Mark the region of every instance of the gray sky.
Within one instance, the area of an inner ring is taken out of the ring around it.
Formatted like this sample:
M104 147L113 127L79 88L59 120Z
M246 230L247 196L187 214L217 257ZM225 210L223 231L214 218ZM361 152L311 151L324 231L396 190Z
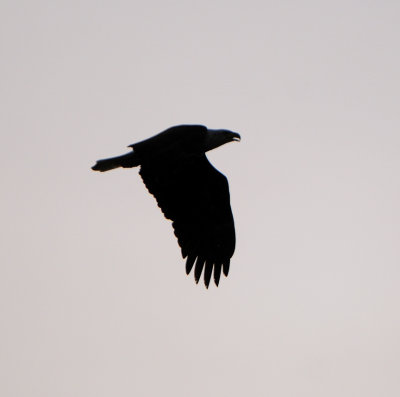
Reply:
M400 4L396 1L133 1L5 1L1 4L1 166L2 172L0 300L1 304L0 371L0 395L10 397L197 396L352 397L400 396L400 320L399 313L400 215L399 24ZM170 223L165 220L134 169L98 174L90 170L96 159L124 153L125 146L179 123L201 123L213 128L227 128L241 133L243 142L218 148L208 157L229 179L238 240L229 277L207 291L184 274L184 265Z

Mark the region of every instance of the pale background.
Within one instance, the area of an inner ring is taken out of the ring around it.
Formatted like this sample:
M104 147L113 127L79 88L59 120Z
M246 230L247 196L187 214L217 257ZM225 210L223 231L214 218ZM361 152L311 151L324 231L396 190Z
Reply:
M400 6L398 1L81 1L36 1L2 1L0 12L1 46L1 255L0 298L1 306L0 395L6 397L201 396L348 397L400 396L400 247L399 116L400 94ZM229 277L207 291L187 276L173 232L134 170L120 170L101 175L90 170L96 159L126 152L125 146L179 123L202 123L212 128L227 128L242 133L242 143L226 145L208 155L214 165L229 177L238 242Z

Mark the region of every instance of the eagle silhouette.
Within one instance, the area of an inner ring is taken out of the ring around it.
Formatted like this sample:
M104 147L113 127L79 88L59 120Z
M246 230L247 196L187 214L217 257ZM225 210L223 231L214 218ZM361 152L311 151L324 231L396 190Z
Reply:
M220 282L221 269L226 277L229 271L230 261L235 249L235 226L230 204L229 184L226 177L211 165L204 153L232 141L240 141L240 134L227 130L213 130L201 125L179 125L170 128L150 138L131 145L132 151L123 155L107 159L98 160L91 169L102 172L121 167L125 168L140 167L140 174L148 190L155 198L165 217L171 221L183 256L186 260L186 273L189 274L194 266L194 276L197 284L204 268L204 284L208 288L212 274L216 285Z

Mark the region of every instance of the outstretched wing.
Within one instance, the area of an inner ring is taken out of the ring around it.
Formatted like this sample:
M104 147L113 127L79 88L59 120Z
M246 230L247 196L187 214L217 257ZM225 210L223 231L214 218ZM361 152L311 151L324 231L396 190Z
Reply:
M235 250L235 235L234 222L230 204L229 188L227 178L212 166L206 156L202 154L188 157L161 158L141 165L140 174L148 190L156 199L166 218L173 221L172 225L182 251L183 258L187 258L185 271L189 274L194 265L195 282L198 282L204 267L204 281L207 288L213 272L215 284L218 285L222 268L224 275L228 276L230 260Z

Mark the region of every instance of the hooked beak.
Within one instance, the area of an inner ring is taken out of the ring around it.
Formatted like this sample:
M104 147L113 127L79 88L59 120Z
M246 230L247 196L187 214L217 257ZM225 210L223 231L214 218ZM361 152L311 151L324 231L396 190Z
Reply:
M232 141L236 141L239 142L241 141L241 137L238 133L234 132L232 132Z
M205 144L205 151L208 151L230 142L235 141L240 141L241 137L238 133L227 130L214 130L208 129Z

